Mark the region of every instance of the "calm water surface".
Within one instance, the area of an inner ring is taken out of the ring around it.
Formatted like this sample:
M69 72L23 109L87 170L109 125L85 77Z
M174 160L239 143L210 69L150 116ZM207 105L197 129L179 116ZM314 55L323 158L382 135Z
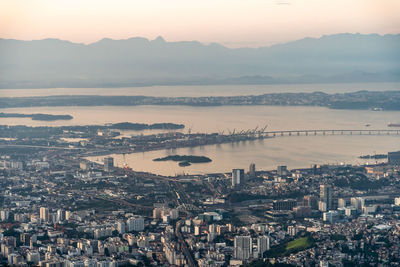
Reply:
M0 124L17 125L46 126L100 124L122 122L152 123L163 122L181 123L186 125L184 132L220 132L228 133L229 131L247 129L268 125L267 130L322 129L386 129L389 122L400 123L400 112L383 111L335 110L319 107L246 106L193 107L185 106L148 106L116 107L106 106L104 107L51 107L29 108L1 109L0 112L66 114L73 115L74 120L49 122L33 121L28 118L0 118ZM249 164L255 162L258 169L272 169L279 165L286 165L290 168L307 167L312 164L363 163L368 162L357 158L361 155L400 150L400 136L292 136L238 143L148 152L125 155L113 155L119 166L127 164L135 170L152 172L165 175L175 175L183 172L194 174L220 172L226 172L234 168L248 168ZM211 158L214 162L205 164L194 164L188 167L179 167L176 162L153 162L152 159L172 154L180 154L203 155ZM351 91L362 89L384 90L399 89L398 84L350 84L348 88L342 85L323 85L323 88L337 92L341 88ZM39 89L25 91L32 94L43 95L55 94L54 90L63 94L72 90L71 94L105 94L111 89ZM172 96L177 93L176 87L147 87L145 88L122 88L115 89L121 94L136 94L140 90L162 95L162 90L167 90L166 95ZM243 86L220 86L212 95L238 95ZM280 88L291 90L289 86L247 86L261 92L276 92ZM202 87L196 86L182 91L179 95L197 95ZM0 90L1 96L16 96L25 90ZM322 89L316 85L300 85L302 91L309 87L311 91ZM201 91L200 95L209 95L216 87L207 86L205 91ZM101 161L102 157L94 157L90 159ZM152 131L133 133L136 134L146 134ZM130 132L124 132L124 136L129 136ZM295 87L299 90L299 84ZM241 94L246 94L241 90Z
M191 148L184 148L172 150L155 151L122 155L111 155L115 160L117 165L121 167L126 164L135 170L173 176L184 173L197 174L201 174L223 172L228 172L233 168L243 168L247 171L250 163L254 162L258 170L269 170L274 169L279 165L286 165L290 168L296 168L309 167L313 164L348 164L375 163L375 160L362 160L357 157L364 154L383 153L396 149L400 149L400 136L307 136L279 137L249 142L245 142L229 144L215 145ZM184 155L204 155L210 157L214 162L202 164L193 164L187 167L179 167L177 162L154 162L153 159L175 154ZM102 163L103 157L89 157L90 160Z
M49 126L101 124L123 122L151 123L166 122L177 123L186 125L186 132L189 128L194 132L223 132L228 133L229 131L247 129L268 125L268 130L319 129L364 129L366 124L370 124L370 129L386 129L389 122L400 122L400 112L396 111L345 110L334 110L322 107L282 106L228 106L206 107L174 106L131 106L127 107L101 106L99 107L44 107L0 109L0 112L61 114L69 114L73 116L73 120L57 121L34 121L29 118L1 118L0 123L11 125Z

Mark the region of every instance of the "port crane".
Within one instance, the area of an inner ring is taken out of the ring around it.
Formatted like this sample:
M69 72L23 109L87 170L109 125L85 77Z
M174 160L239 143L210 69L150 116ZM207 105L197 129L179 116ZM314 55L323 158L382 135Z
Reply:
M240 130L236 131L234 128L232 132L229 128L228 130L229 136L234 137L262 137L264 133L268 126L267 123L264 127L260 128L261 127L257 125L254 129ZM219 135L223 135L224 131L220 132L219 131Z

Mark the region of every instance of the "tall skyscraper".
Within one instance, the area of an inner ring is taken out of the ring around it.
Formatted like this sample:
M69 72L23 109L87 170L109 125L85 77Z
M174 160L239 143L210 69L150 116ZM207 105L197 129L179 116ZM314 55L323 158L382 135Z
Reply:
M260 258L264 258L263 257L264 252L270 249L270 240L269 236L263 235L265 236L259 236L257 239L257 249L258 255Z
M61 222L65 221L65 210L62 209L58 209L57 212L57 222Z
M338 201L338 208L345 208L347 206L346 199L342 198L339 198Z
M251 163L249 167L249 177L254 178L256 177L256 168L254 163Z
M9 219L10 213L8 210L1 210L0 213L0 219L1 221L5 221Z
M126 227L124 226L126 226L125 222L121 221L118 221L117 223L117 227L116 227L118 232L121 234L124 234L126 230L125 231Z
M66 211L65 213L65 217L66 221L68 221L72 219L73 215L74 214L70 211Z
M244 183L244 169L233 169L232 172L232 185L233 187L241 184Z
M104 159L104 170L108 172L109 172L113 169L114 165L114 159L111 157L107 157L105 158Z
M249 259L252 253L252 238L249 236L235 236L234 241L234 257L237 259L241 260L245 260Z
M327 211L332 209L333 207L332 191L332 187L329 185L322 184L324 185L320 185L320 201L325 203L326 205L326 209Z
M277 173L279 176L283 176L287 175L287 166L278 166L277 169Z
M317 210L318 208L318 197L316 196L311 195L307 195L303 197L303 205L306 206L310 206L311 208L312 209Z
M41 221L45 222L49 222L49 217L50 219L49 213L49 209L45 207L41 207L40 210L40 217Z
M136 215L137 216L130 217L127 221L127 229L129 232L132 231L143 231L144 229L144 218Z
M360 197L353 197L349 200L351 201L351 206L352 206L357 209L358 212L361 212L364 205L364 198Z

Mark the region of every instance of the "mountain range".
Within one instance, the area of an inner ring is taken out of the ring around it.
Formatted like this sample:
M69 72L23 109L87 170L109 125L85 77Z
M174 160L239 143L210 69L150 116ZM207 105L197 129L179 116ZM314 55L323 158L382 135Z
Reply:
M151 40L138 37L122 40L103 39L97 42L89 44L74 43L57 39L48 39L29 41L6 39L0 39L0 88L86 87L108 87L162 85L229 84L315 83L334 82L400 82L400 34L392 35L364 34L350 34L346 33L299 40L267 47L253 48L229 48L216 43L204 44L195 41L167 42L161 37Z

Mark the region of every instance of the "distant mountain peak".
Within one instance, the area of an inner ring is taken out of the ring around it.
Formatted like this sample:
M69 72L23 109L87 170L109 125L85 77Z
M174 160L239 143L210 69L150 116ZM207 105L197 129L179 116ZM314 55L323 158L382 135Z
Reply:
M299 40L261 48L229 48L216 43L205 44L195 41L179 41L167 42L160 36L152 40L140 37L117 40L106 38L87 45L74 43L57 39L26 41L7 39L0 39L0 88L33 87L128 86L134 84L201 84L216 81L239 84L248 83L309 82L398 81L400 70L400 34L393 35L361 34L343 33Z
M161 36L158 36L157 38L152 41L152 42L157 43L166 43L165 39Z

